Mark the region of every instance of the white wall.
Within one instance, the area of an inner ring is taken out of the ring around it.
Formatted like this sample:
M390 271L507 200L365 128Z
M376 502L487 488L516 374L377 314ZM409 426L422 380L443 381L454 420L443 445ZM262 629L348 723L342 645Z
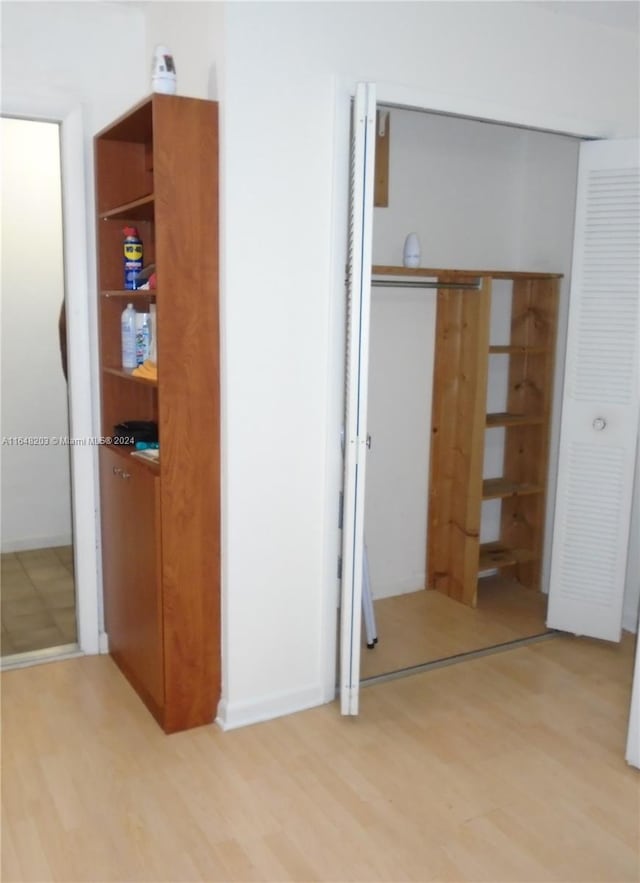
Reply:
M414 111L392 110L390 133L390 195L388 207L374 209L374 263L402 265L402 250L406 233L417 231L421 244L421 263L423 267L496 268L517 269L521 232L522 153L526 132L515 128Z
M2 462L2 552L70 544L72 538L70 492L69 449L58 442L68 435L67 386L62 370L58 334L58 318L64 295L59 127L55 124L2 118L2 144L2 325ZM4 437L35 438L41 444L5 445Z
M330 699L334 675L337 530L337 493L340 482L340 428L348 125L347 86L359 78L379 81L382 93L402 94L477 116L496 114L512 121L553 128L568 118L597 135L637 134L637 41L630 34L511 3L264 3L230 3L224 7L224 63L218 82L223 124L222 159L224 472L224 721L228 726ZM64 95L84 105L89 158L93 133L149 91L145 4L101 3L2 3L3 91ZM188 75L176 37L187 24L177 3L168 42L175 52L179 78ZM189 57L189 69L211 69L215 46L205 64ZM92 196L88 206L89 242L93 242ZM92 193L92 165L87 163L87 189Z
M87 148L92 147L92 135L150 91L150 61L145 58L144 18L138 4L91 2L13 2L2 2L2 29L0 35L2 54L2 95L21 94L56 99L63 95L83 106L87 125Z
M72 426L82 426L82 432L73 431L73 435L100 434L98 414L97 335L93 161L93 134L148 92L148 65L145 56L144 19L139 9L124 4L63 2L49 3L3 2L2 7L1 53L2 63L2 108L20 116L62 120L79 111L84 147L84 194L81 180L75 179L68 189L76 202L66 210L86 217L86 272L76 252L72 262L76 288L88 300L89 316L77 305L67 312L68 325L77 330L71 335L69 357L76 370L71 386L72 399L82 404L82 413L71 411ZM84 641L84 623L95 609L101 583L99 527L96 523L97 451L93 446L73 449L75 474L82 477L73 490L77 500L82 502L75 526L77 593L79 624L84 648L97 645L96 639ZM83 171L76 159L68 168L70 178ZM84 486L92 481L92 489ZM92 430L86 431L92 420Z
M220 2L183 2L147 2L140 5L145 19L145 59L148 63L148 91L150 91L151 63L155 48L159 44L167 46L173 54L177 76L177 94L195 98L216 99L218 95L223 53L223 42L224 4Z
M579 118L595 134L621 135L637 132L637 41L626 33L508 3L230 3L225 12L225 146L222 221L227 237L224 273L227 415L224 429L226 502L224 639L226 652L222 717L227 726L297 708L331 697L334 654L337 532L335 528L340 471L340 429L347 166L348 104L339 100L346 80L369 79L382 83L380 94L434 95L453 110L486 115L489 107L515 121L556 128L558 121Z
M436 296L435 291L385 288L374 288L372 292L371 315L368 428L373 440L367 461L365 529L372 593L375 599L423 589L425 584L429 458Z

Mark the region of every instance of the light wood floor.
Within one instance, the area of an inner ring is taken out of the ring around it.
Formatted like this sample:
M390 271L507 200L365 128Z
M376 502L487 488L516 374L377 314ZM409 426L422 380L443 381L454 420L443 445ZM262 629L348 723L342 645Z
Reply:
M76 643L76 622L73 553L73 546L65 546L30 550L14 553L2 553L1 560L2 623L0 633L0 655L5 656Z
M363 689L359 719L340 719L336 703L226 734L213 726L165 737L108 657L89 657L5 672L3 676L3 881L270 881L479 881L496 882L638 881L638 774L624 762L633 648L629 635L621 646L563 637Z
M361 653L361 677L366 678L498 645L504 643L545 633L547 598L543 593L527 590L515 581L497 577L490 577L482 580L479 588L477 609L471 608L432 590L424 590L374 601L374 606L379 641L373 649L367 649L363 631L363 645Z

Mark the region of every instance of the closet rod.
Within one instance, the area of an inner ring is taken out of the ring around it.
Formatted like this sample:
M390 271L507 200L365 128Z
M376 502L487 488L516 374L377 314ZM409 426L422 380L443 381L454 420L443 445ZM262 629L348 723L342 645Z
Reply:
M474 282L443 282L419 280L393 280L372 278L371 283L372 287L420 288L437 289L452 289L456 290L461 289L476 290L480 290L482 282L479 279Z

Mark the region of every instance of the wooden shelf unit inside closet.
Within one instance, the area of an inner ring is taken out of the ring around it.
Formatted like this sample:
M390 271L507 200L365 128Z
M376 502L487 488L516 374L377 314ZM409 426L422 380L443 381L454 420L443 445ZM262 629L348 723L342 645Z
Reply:
M103 576L106 627L111 655L166 732L173 732L213 722L220 693L220 529L218 259L218 110L215 102L153 94L95 136L95 155L102 436L111 437L117 423L132 420L156 421L159 427L160 459L157 464L132 457L132 446L107 444L100 449ZM121 367L121 313L128 303L144 313L156 304L158 381L135 377ZM123 291L123 227L136 225L143 243L145 265L155 262L158 285L155 291Z
M539 590L543 549L550 428L559 293L561 274L373 266L373 276L433 279L447 287L437 289L437 308L429 492L427 558L428 586L472 607L477 605L479 574L497 570L514 577L526 588ZM511 283L510 339L505 345L490 344L490 318L493 281L505 280ZM505 413L487 413L487 388L490 359L498 357L508 358L508 391ZM482 479L486 434L497 427L504 430L504 457L501 477ZM500 500L500 536L496 542L480 543L481 509L484 500ZM456 288L456 283L477 285L478 289Z

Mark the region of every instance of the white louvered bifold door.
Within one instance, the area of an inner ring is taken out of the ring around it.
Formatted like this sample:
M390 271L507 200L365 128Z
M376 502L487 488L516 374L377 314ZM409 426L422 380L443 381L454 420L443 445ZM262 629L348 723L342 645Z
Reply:
M353 107L350 175L349 242L347 281L347 330L345 394L344 461L341 612L340 674L341 714L355 716L358 712L359 688L362 585L364 542L364 502L366 455L366 433L369 345L375 135L375 87L371 84L358 84Z
M637 140L590 142L581 146L578 186L558 478L547 626L578 634L611 640L620 640L639 408L639 368L640 178Z

